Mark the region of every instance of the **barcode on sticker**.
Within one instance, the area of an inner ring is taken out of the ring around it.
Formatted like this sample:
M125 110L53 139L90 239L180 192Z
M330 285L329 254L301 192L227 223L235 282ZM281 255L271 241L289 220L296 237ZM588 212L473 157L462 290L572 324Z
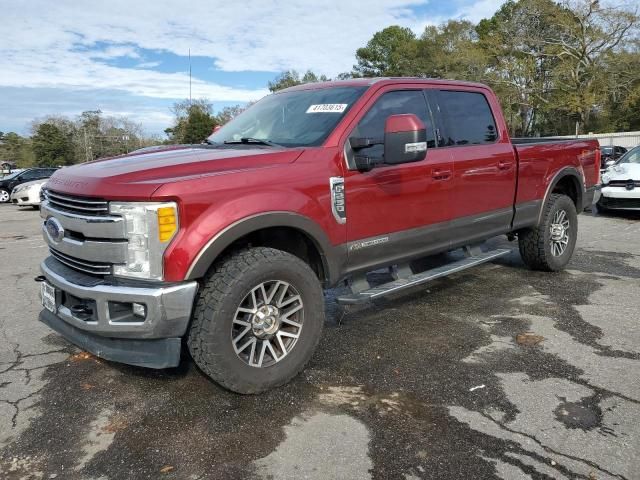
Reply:
M349 104L315 104L308 107L305 113L340 113L344 112L348 105Z

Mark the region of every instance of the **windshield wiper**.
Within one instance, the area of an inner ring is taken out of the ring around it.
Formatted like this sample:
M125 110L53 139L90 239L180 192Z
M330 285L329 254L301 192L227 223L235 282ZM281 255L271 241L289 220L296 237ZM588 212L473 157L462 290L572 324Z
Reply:
M275 143L268 140L249 137L243 137L238 140L227 140L223 142L226 144L258 144L265 145L273 147L283 147L280 145Z

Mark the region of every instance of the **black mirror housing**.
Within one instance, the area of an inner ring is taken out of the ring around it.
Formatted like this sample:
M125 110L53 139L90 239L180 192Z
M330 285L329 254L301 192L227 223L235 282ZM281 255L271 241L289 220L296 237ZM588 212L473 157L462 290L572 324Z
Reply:
M378 139L366 137L351 137L349 140L351 148L354 150L359 150L367 148L376 145L383 144L383 139Z
M388 116L385 126L384 151L384 163L392 165L397 164L420 161L426 159L427 147L427 139L426 128L420 119L415 114L402 114L398 115Z

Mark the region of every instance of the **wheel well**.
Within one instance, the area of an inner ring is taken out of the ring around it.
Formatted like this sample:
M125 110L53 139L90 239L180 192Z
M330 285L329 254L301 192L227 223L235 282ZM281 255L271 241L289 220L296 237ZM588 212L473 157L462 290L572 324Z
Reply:
M571 198L575 206L577 211L580 211L581 193L579 182L577 178L572 175L567 175L562 177L553 188L552 193L563 194Z
M231 244L217 257L221 258L231 251L243 248L262 246L260 247L268 247L287 252L301 259L311 267L321 282L328 282L328 277L320 250L313 239L303 232L293 227L269 227L252 232L236 240Z

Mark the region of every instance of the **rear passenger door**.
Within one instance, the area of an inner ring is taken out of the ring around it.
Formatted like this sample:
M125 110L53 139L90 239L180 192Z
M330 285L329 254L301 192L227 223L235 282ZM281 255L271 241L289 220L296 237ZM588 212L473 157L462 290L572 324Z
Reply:
M500 106L492 105L482 89L457 90L440 89L430 92L437 100L438 112L442 125L441 133L444 149L450 152L453 162L452 203L451 207L453 219L451 226L451 234L456 245L479 240L509 231L513 215L513 206L516 188L516 163L514 151L506 131L499 131L498 123L493 113Z

